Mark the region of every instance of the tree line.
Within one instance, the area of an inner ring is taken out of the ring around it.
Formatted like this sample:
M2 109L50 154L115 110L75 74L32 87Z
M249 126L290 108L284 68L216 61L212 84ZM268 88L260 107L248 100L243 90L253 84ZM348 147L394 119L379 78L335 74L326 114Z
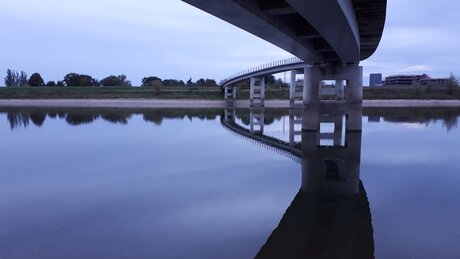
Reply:
M29 78L26 72L23 71L19 72L9 69L7 69L4 81L6 87L45 87L43 86L52 87L100 87L98 86L107 87L132 87L132 82L128 80L126 75L111 75L101 80L96 79L89 75L74 73L70 73L64 76L63 80L57 81L51 81L45 82L41 75L38 73L33 73ZM217 87L218 85L214 79L200 79L195 82L193 82L191 77L186 83L185 81L173 79L164 79L154 76L149 76L142 79L141 87L150 87L159 88L165 86L209 87Z

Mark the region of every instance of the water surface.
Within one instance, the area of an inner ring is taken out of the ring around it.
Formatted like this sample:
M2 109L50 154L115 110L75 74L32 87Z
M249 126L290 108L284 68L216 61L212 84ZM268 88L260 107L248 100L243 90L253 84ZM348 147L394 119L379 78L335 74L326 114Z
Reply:
M460 130L456 127L460 112L453 109L364 109L362 130L357 139L359 146L359 198L354 199L352 208L360 208L359 212L343 212L351 200L334 199L335 205L330 206L327 199L313 199L302 194L305 187L305 162L225 127L223 110L164 110L1 108L0 115L0 258L240 258L267 257L275 251L294 254L298 246L286 247L283 243L294 235L308 237L308 246L304 243L299 246L316 248L322 244L333 244L335 240L347 240L349 232L354 243L347 248L364 251L362 258L460 258L460 229L457 222L460 217ZM254 136L265 136L289 143L289 111L266 109L264 113L263 132L252 132ZM235 124L250 133L252 116L248 109L236 111ZM295 137L294 145L299 147L303 134ZM353 219L346 219L342 215L353 215ZM318 228L318 222L327 226Z

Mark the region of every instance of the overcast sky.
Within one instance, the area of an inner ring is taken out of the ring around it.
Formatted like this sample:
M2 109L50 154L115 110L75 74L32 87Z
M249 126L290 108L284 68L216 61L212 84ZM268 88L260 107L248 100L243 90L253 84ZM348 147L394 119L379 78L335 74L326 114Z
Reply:
M178 0L39 0L16 0L2 2L0 10L0 73L2 79L7 68L26 71L29 75L39 71L46 81L61 80L65 74L72 72L88 74L100 79L110 75L126 74L134 84L139 84L143 77L153 75L163 78L189 79L210 78L220 80L236 72L271 61L290 57L290 54L248 33ZM448 76L452 72L459 76L460 54L459 47L460 41L459 2L450 0L389 0L387 22L383 38L378 50L371 58L363 62L365 73L380 72L385 75L407 73L427 73L433 76Z

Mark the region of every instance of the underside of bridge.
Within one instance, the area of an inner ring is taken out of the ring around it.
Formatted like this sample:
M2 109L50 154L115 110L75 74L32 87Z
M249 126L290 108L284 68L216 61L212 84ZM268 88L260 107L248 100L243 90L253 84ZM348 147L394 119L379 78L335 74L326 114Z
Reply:
M287 51L311 64L338 63L347 64L351 63L356 64L372 55L375 51L380 41L385 23L387 0L248 0L182 0L251 33Z

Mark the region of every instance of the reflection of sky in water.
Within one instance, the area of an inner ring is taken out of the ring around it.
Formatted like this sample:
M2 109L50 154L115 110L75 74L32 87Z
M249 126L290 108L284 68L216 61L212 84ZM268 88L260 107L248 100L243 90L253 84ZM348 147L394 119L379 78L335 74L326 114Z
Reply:
M161 126L144 122L141 116L134 116L125 127L98 120L91 124L70 127L62 120L47 119L43 126L12 131L7 127L0 127L2 163L0 173L0 231L0 257L49 258L102 258L94 251L99 251L104 258L121 258L128 256L136 258L150 258L153 253L161 258L175 258L196 257L221 258L250 257L254 255L277 224L299 187L299 176L300 166L284 158L246 142L223 129L218 121L182 120L165 120ZM5 121L5 116L1 115L0 120Z
M275 228L300 187L300 165L282 156L253 144L225 130L218 120L165 119L160 126L144 121L141 115L134 115L126 125L112 124L102 120L79 126L68 126L63 119L47 119L41 127L18 128L12 132L6 122L6 114L0 114L0 208L0 258L151 258L152 253L159 258L247 258L255 255ZM449 132L439 123L427 125L412 123L370 122L364 118L361 166L361 176L369 198L373 222L376 258L460 258L459 236L460 198L460 129L454 128ZM284 117L265 127L265 134L289 141L289 117Z

